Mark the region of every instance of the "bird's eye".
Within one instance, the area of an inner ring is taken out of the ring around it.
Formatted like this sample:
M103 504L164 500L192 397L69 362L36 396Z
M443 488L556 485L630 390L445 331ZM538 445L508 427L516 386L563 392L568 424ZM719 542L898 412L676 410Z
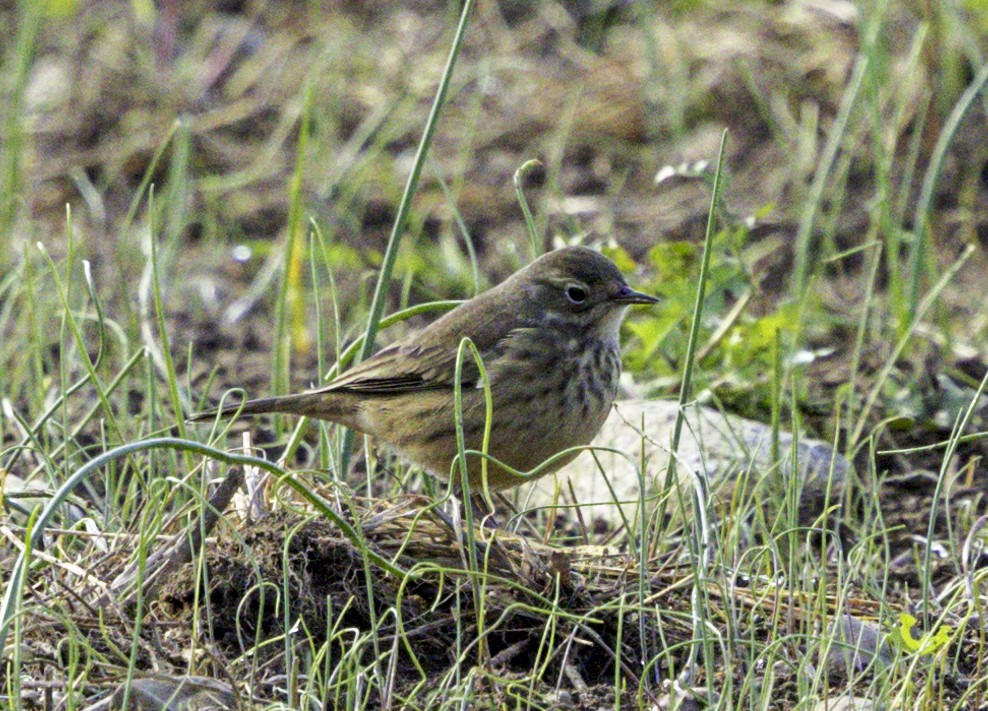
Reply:
M585 287L578 285L571 285L566 288L566 295L569 301L574 304L582 304L588 299L588 292Z

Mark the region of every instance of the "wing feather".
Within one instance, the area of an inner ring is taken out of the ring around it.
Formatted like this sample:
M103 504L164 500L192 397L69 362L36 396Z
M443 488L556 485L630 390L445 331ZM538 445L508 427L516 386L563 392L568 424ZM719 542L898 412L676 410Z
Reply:
M365 361L356 365L316 392L336 391L384 395L453 387L457 352L462 338L469 337L485 359L496 352L501 342L510 337L522 316L517 309L509 308L501 312L502 317L499 321L483 299L499 288L495 288L484 295L463 304L436 321L421 332L408 336L383 349ZM467 354L462 365L461 378L463 387L472 387L479 381L479 370L471 356ZM514 316L508 323L503 322L503 313L510 313Z

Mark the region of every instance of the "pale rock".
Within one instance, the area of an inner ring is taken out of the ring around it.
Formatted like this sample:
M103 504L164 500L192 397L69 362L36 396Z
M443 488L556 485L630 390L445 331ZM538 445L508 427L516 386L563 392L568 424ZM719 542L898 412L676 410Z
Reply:
M613 411L592 444L601 467L589 452L583 453L554 476L544 477L521 494L521 502L528 508L574 503L569 493L568 478L585 521L601 518L614 525L621 522L621 510L630 522L638 511L642 479L649 497L657 496L664 490L670 457L670 445L679 404L669 400L626 400L615 403ZM786 432L779 432L780 463L772 462L772 428L766 424L723 413L709 407L692 405L687 407L677 457L677 474L684 500L690 500L691 488L702 478L711 494L720 498L729 497L739 475L746 473L755 481L768 476L788 476L791 471L793 436ZM826 489L828 480L837 486L843 482L851 468L846 459L821 440L799 437L796 448L797 472L803 491ZM669 511L679 507L679 496L671 496ZM610 488L601 472L607 472Z

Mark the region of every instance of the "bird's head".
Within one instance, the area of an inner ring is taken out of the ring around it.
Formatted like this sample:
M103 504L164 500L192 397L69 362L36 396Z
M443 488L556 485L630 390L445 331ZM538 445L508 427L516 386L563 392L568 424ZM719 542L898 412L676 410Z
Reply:
M628 305L659 303L657 298L634 290L628 285L616 264L604 255L588 248L572 246L547 253L516 274L515 278L528 297L526 301L541 314L585 333L590 330L615 337Z

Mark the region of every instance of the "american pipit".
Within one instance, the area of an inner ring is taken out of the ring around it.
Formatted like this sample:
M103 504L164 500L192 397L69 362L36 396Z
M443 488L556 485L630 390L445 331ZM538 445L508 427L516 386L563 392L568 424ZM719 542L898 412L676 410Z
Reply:
M490 385L493 406L488 455L517 471L528 472L564 450L588 444L606 420L617 392L620 367L619 328L629 304L656 304L657 298L630 289L615 263L599 253L583 247L568 247L545 254L497 286L469 300L423 329L390 345L321 388L297 394L253 400L223 408L222 414L290 413L332 421L366 433L439 478L447 478L457 451L454 399L455 362L462 338L469 337L480 352ZM479 369L468 354L461 367L462 419L466 449L481 450L486 420L485 396ZM489 461L488 485L495 490L523 483L510 471ZM481 480L481 456L468 457L469 485L476 492ZM540 476L556 470L579 454L573 451L539 471ZM196 414L190 419L201 420L217 416L216 410Z

